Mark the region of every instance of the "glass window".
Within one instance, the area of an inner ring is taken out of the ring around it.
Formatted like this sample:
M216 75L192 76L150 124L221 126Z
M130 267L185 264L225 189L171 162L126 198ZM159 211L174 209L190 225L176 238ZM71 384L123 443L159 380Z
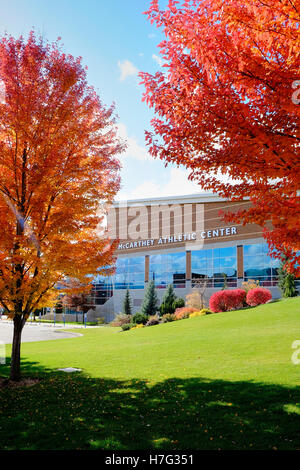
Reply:
M185 252L180 252L178 253L171 253L154 255L150 255L149 260L149 279L154 280L156 287L163 288L172 283L175 288L185 287L186 271L186 256Z
M124 258L117 258L116 269L113 279L115 289L140 289L144 288L145 264L145 259L143 255L142 257Z
M101 305L105 303L113 294L113 288L112 277L110 276L99 275L94 278L93 285L90 297L91 299L91 303L94 305Z
M271 258L268 254L268 247L267 243L259 243L261 244L245 245L244 248L244 275L245 281L250 280L248 279L258 280L261 286L273 286L277 285L278 279L278 269L281 262L277 259Z
M212 249L196 250L191 252L192 285L196 284L197 280L201 279L205 279L208 287L223 287L225 279L229 287L235 287L237 284L237 267L236 246L233 247L228 247Z

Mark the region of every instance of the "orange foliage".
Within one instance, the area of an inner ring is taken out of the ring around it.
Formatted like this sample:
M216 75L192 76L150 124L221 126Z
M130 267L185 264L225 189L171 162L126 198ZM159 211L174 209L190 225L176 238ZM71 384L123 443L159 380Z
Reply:
M176 320L179 320L188 318L190 314L198 310L196 309L198 308L188 307L180 307L182 308L177 308L174 313L174 316Z
M289 257L291 270L300 259L295 253L300 248L300 197L299 193L300 173L299 149L300 145L299 121L300 109L300 37L299 32L300 16L299 3L286 0L277 1L229 0L188 0L179 2L170 0L167 9L159 11L158 0L153 0L147 14L151 22L164 29L166 39L159 45L166 69L153 75L141 73L142 81L146 89L144 99L156 113L156 118L152 120L153 132L146 132L146 138L151 154L168 162L184 165L191 170L191 178L199 182L202 188L215 192L229 200L239 201L249 196L252 205L234 215L223 215L228 220L245 223L256 223L262 226L271 251L279 250L281 258Z
M116 157L124 148L116 136L113 114L113 107L105 108L93 88L87 85L86 72L79 59L63 54L57 41L51 45L31 33L26 41L22 38L4 37L0 42L0 78L4 87L4 98L0 103L0 279L0 304L13 316L18 313L25 320L30 312L48 303L55 294L55 286L69 278L75 278L83 290L91 281L91 275L102 272L104 266L112 264L115 247L98 228L103 216L99 211L100 202L111 202L119 188L119 162Z

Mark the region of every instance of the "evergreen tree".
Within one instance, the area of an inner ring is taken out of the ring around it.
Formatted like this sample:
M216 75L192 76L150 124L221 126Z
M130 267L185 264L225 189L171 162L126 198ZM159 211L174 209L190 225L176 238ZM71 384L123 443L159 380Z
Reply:
M297 292L295 282L295 276L287 271L284 267L285 263L286 263L286 259L281 262L280 268L278 270L278 286L281 291L283 297L287 298L288 297L292 297L297 296Z
M175 309L174 304L176 299L176 295L174 291L173 286L171 283L167 288L167 289L163 298L161 306L159 308L161 315L163 315L167 313L173 313Z
M124 298L123 305L123 314L127 315L131 315L132 313L131 299L130 294L128 288L127 290Z
M158 300L156 292L155 287L154 281L149 281L141 308L141 313L148 316L153 315L155 315L158 309Z
M227 276L227 274L226 273L222 273L224 281L223 283L222 290L224 290L228 289Z

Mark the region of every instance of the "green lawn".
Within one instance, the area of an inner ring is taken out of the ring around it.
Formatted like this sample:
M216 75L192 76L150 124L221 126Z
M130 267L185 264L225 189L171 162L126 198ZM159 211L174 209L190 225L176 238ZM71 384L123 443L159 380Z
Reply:
M211 315L121 333L118 328L81 329L82 337L37 343L23 343L22 348L22 364L24 375L42 377L41 382L31 387L0 390L0 444L2 449L190 449L300 449L300 367L291 362L293 340L300 340L300 298L279 301L252 309ZM55 369L69 366L81 368L83 372L69 375ZM2 375L8 374L8 367L1 365Z

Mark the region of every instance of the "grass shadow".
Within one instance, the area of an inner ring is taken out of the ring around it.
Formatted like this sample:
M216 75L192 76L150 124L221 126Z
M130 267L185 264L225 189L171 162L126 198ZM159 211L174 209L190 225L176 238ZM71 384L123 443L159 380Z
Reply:
M152 385L145 379L125 381L89 378L82 373L69 374L39 367L38 363L22 362L23 375L41 379L35 386L10 389L0 388L1 411L0 416L0 449L53 449L106 449L119 450L158 449L181 450L250 449L300 449L300 391L298 387L288 388L279 385L245 382L233 382L203 378L172 378ZM2 366L4 375L8 373L8 366Z

